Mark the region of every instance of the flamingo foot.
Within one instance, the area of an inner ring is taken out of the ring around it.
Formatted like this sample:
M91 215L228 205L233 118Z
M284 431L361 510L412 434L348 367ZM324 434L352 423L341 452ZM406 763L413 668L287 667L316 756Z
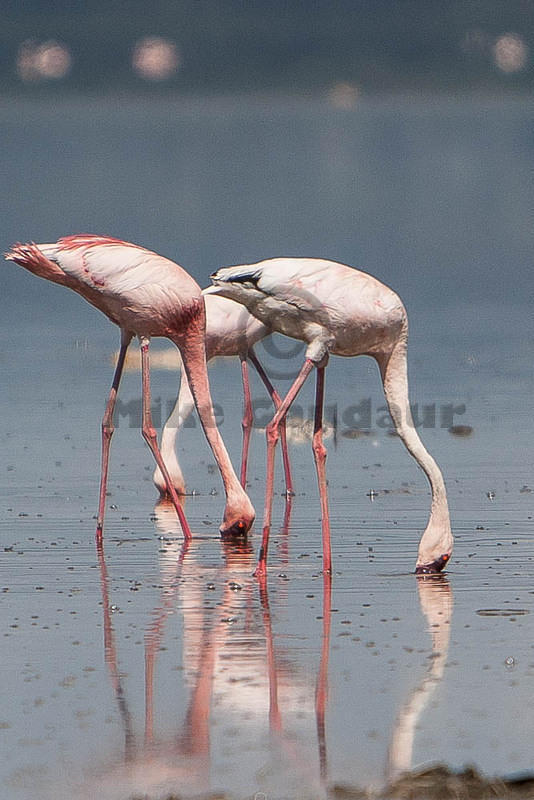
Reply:
M428 564L422 565L417 565L415 571L415 575L426 574L436 574L442 571L448 562L450 558L450 554L443 554L432 562Z

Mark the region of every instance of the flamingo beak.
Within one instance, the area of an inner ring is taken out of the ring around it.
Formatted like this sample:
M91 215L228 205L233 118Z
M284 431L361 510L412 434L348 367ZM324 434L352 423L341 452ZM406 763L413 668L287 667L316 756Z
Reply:
M221 528L221 535L223 538L238 537L243 537L247 534L249 526L248 527L243 520L239 520L228 528L223 530Z
M443 554L432 562L428 564L420 565L416 566L415 573L418 574L436 574L442 571L445 566L450 558L450 554Z

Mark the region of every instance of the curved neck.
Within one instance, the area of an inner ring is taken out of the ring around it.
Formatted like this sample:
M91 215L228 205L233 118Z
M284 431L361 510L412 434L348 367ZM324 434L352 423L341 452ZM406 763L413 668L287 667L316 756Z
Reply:
M406 447L415 459L428 478L432 493L431 518L437 522L449 525L449 514L445 484L441 471L433 457L428 453L417 432L411 412L409 398L407 370L407 347L405 331L388 356L377 357L382 377L385 394L389 410L397 432Z
M242 496L244 493L235 473L225 446L216 424L209 387L203 331L199 324L198 329L189 324L186 336L177 336L172 338L181 353L189 387L195 403L204 432L219 468L227 496Z

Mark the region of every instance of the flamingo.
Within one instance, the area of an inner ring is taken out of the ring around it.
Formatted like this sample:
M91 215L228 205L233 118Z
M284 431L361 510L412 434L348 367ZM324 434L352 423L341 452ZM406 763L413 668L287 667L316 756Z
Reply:
M160 453L151 417L150 400L149 345L151 336L166 336L178 347L204 431L221 473L226 494L226 504L221 530L222 535L247 533L254 519L254 510L234 471L214 418L207 374L204 339L205 310L200 288L189 274L177 264L140 246L111 237L82 234L61 238L56 243L38 244L16 244L5 254L6 258L24 267L34 274L72 289L105 314L121 331L121 348L102 423L102 451L101 476L96 534L97 542L102 540L110 444L113 432L113 413L127 350L134 335L139 338L142 364L142 433L163 475L170 495L177 512L185 539L190 539L192 534Z
M240 358L244 399L244 410L242 422L243 439L240 482L245 489L246 483L249 444L253 419L248 370L247 358L253 363L276 408L280 405L281 400L266 374L253 349L253 345L271 333L270 329L254 317L240 304L228 299L212 295L205 295L206 315L206 356L208 363L213 357L224 356L236 356ZM177 401L163 429L161 439L161 454L174 487L178 493L185 494L185 482L176 454L176 436L195 406L186 377L182 375ZM284 420L280 429L283 460L286 483L286 500L293 496L293 490L287 446L285 424ZM167 494L167 485L160 469L157 465L152 479L163 497Z
M407 371L407 349L408 323L406 311L398 295L372 276L343 264L323 259L293 258L273 258L253 264L221 268L211 276L213 284L210 293L228 297L242 303L254 316L273 330L305 342L307 346L303 366L267 428L267 470L262 542L256 572L257 576L265 573L271 517L274 470L274 454L281 422L312 369L317 367L314 428L312 445L318 480L322 517L323 570L331 572L331 545L325 464L326 452L322 438L322 418L325 370L330 354L345 356L370 355L378 364L390 414L398 435L428 478L432 495L430 514L427 525L420 539L415 573L434 573L442 570L450 558L453 545L445 483L438 465L425 448L415 428L410 410Z

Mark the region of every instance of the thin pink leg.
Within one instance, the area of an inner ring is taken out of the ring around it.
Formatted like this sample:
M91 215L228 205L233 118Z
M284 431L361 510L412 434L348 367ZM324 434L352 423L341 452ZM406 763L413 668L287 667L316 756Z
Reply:
M121 332L121 346L111 388L102 422L102 443L101 466L101 475L96 534L97 544L102 541L103 526L105 511L106 495L109 461L109 455L111 439L114 433L113 414L127 350L132 337L130 333Z
M322 522L323 566L324 572L331 573L331 550L330 529L326 473L326 463L327 451L323 443L322 434L322 420L323 412L325 367L317 367L315 412L313 442L312 444L317 474L321 507Z
M243 437L241 467L240 482L243 488L246 489L246 482L249 446L252 429L253 417L248 370L247 358L240 355L244 399L243 416L242 421Z
M152 452L159 468L163 476L172 502L176 510L182 529L185 540L192 538L192 534L186 519L177 494L169 475L159 449L157 441L157 435L152 422L151 408L150 385L149 357L148 353L149 345L148 339L143 338L141 345L142 373L142 397L143 417L142 430L143 436Z
M286 417L280 422L280 435L282 455L286 485L286 499L288 500L295 494L294 492L287 444L286 427ZM276 409L278 409L282 401L278 393L270 381L264 369L252 348L249 350L248 357L254 366L265 386L269 394Z
M263 534L258 563L254 574L258 576L265 574L271 519L274 477L274 463L275 449L279 434L279 424L285 417L291 405L314 366L314 364L310 359L306 359L296 379L275 414L272 421L268 425L266 430L267 440L267 453L266 486L263 527Z

